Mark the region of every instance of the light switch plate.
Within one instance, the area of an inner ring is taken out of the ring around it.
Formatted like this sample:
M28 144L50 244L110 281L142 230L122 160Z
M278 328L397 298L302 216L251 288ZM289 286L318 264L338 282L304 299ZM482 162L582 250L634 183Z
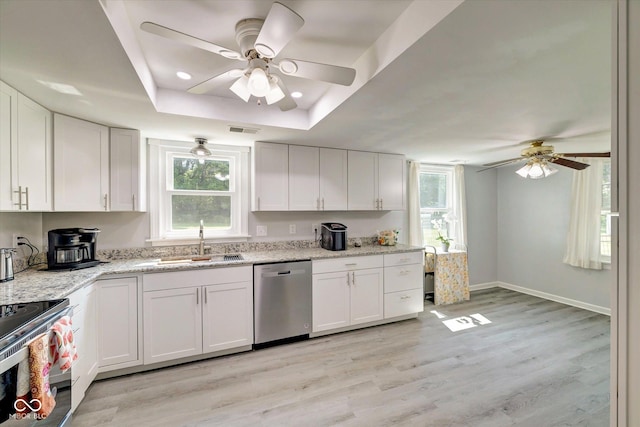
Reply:
M263 226L259 225L256 228L256 236L260 237L267 236L267 226Z

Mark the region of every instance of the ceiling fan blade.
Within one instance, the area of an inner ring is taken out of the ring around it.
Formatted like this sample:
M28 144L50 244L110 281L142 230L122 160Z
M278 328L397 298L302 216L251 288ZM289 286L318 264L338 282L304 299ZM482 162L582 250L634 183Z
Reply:
M274 2L263 24L254 44L255 49L261 56L269 58L274 58L286 45L291 40L295 34L304 25L304 19L292 10L278 2Z
M215 44L189 35L151 22L144 22L139 26L142 30L159 36L183 43L195 47L211 52L215 53L227 58L232 59L244 60L243 56L240 53Z
M348 86L352 84L355 78L356 70L352 68L338 66L294 59L283 59L276 65L283 74L295 76L308 79L317 80Z
M549 161L552 163L571 168L577 170L582 170L590 166L589 164L579 162L560 157L554 157Z
M485 164L482 166L489 167L500 166L504 165L520 160L522 160L522 157L517 157L519 158L516 158L505 160Z
M601 153L564 153L560 154L560 153L556 154L559 156L566 157L584 157L603 158L607 158L611 157L611 153L609 152L603 152Z
M289 91L280 78L279 77L277 84L286 96L277 103L277 104L281 111L288 111L297 108L297 105L295 101L291 96Z
M480 172L488 170L493 169L513 163L515 163L524 160L521 156L520 158L516 158L504 161L487 164L482 166L489 166L484 168L477 171L478 172Z
M225 83L239 78L243 74L244 70L238 69L234 69L217 75L194 86L188 89L188 92L194 94L204 94L217 87Z

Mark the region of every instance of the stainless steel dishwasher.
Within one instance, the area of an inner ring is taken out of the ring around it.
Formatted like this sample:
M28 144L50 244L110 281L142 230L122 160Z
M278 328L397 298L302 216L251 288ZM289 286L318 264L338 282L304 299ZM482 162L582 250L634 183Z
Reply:
M278 343L280 341L290 341L307 338L311 330L312 314L312 261L298 261L292 262L254 265L254 348Z

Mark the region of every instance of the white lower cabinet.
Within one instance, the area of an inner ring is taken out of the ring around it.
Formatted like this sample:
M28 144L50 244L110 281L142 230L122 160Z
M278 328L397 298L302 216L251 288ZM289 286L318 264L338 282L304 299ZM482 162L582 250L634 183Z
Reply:
M424 273L423 262L424 256L422 252L412 252L408 253L390 254L384 256L384 319L421 312L424 310L424 304L423 277Z
M252 280L240 282L207 286L203 288L204 302L202 312L202 321L203 353L219 351L253 344L253 285Z
M97 326L96 309L97 297L95 284L92 284L76 291L69 296L70 305L74 306L72 320L72 324L78 359L74 362L72 370L72 410L75 410L84 397L87 389L96 376L98 367L97 344L95 331Z
M366 256L313 261L312 301L313 332L320 332L374 321L383 319L383 256Z
M119 277L100 280L96 282L98 297L97 309L98 325L97 333L98 349L98 363L100 372L104 372L142 364L139 335L141 327L139 315L139 286L137 277Z
M253 344L253 270L251 266L225 268L163 273L144 274L144 287L143 298L144 364L152 364L212 352L249 345Z

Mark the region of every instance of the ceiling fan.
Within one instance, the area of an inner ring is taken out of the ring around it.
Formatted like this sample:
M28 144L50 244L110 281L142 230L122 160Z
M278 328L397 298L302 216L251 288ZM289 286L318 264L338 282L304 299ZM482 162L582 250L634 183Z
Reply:
M348 86L352 84L355 78L356 70L351 68L287 58L275 60L277 56L303 25L305 20L292 10L280 3L274 2L265 19L252 18L240 20L236 25L236 40L240 48L240 52L220 46L215 44L152 22L143 22L140 27L144 31L221 55L226 58L246 62L245 67L230 70L212 77L189 89L190 93L203 94L226 82L236 81L228 88L247 103L252 96L259 98L264 97L268 105L277 104L282 111L294 109L297 105L284 84L281 77L272 71L277 70L282 74Z
M483 165L485 168L478 171L480 172L518 162L522 161L526 161L526 165L515 172L524 178L538 179L546 177L557 172L557 169L550 167L549 163L551 163L577 170L583 170L591 165L584 163L569 159L566 157L610 157L610 152L594 153L555 153L553 145L544 145L544 140L535 140L530 142L530 146L521 151L520 157L495 162Z

